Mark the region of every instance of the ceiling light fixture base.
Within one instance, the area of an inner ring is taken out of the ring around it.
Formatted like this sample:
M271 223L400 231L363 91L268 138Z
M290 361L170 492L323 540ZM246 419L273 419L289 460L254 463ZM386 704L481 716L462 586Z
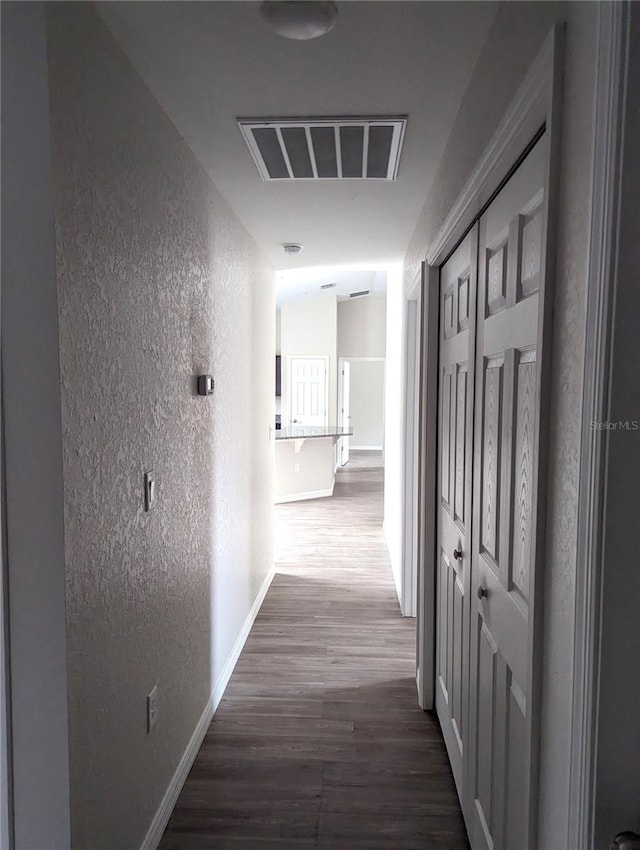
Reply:
M331 0L264 0L260 7L260 14L263 19L276 33L285 38L302 41L311 40L325 35L333 29L337 20L338 14L336 3Z

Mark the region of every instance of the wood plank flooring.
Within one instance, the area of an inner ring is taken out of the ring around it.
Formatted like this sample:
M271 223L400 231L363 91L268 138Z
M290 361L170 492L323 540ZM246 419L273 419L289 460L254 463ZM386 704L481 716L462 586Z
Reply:
M437 720L417 707L415 681L415 621L401 618L382 534L382 473L378 455L358 452L353 463L338 474L333 498L277 505L277 573L162 839L161 850L282 850L313 847L334 850L465 850L468 845L451 774Z

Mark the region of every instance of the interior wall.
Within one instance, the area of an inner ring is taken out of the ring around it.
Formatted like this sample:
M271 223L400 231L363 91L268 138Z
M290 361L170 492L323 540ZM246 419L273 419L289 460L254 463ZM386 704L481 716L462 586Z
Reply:
M353 432L350 442L350 449L383 449L384 429L384 360L365 360L351 359L350 364L350 389L349 410Z
M306 439L300 451L296 453L296 440L278 440L275 447L276 455L276 467L274 495L276 502L294 501L298 498L316 498L332 495L335 481L334 468L335 451L331 439Z
M277 355L281 354L281 308L277 308L275 315L275 352Z
M402 266L389 268L387 280L386 319L386 338L384 430L384 514L383 527L398 599L402 601L403 589L402 584L403 580L402 571L404 536L404 408L406 325L406 299L403 287Z
M6 510L6 542L9 606L12 801L15 850L70 847L65 620L64 529L62 478L61 406L58 343L53 204L50 165L49 111L44 7L43 3L2 3L2 392ZM6 784L2 776L3 817L0 845L7 849Z
M598 4L586 2L501 4L461 105L454 127L406 256L405 279L409 285L431 243L481 155L553 23L566 20L566 48L562 154L553 341L553 381L552 385L547 528L547 559L545 572L543 690L538 850L566 850L569 779L570 716L571 698L578 470L582 404L582 386L590 205L590 173L593 133L594 81Z
M289 402L289 357L294 356L327 356L329 360L328 391L329 402L328 425L337 424L337 300L335 296L312 299L304 298L283 304L281 310L282 401L281 408L283 428L288 424L290 415Z
M139 847L191 736L218 683L258 592L272 570L273 445L270 440L274 392L274 273L88 3L48 5L48 36L59 302L66 549L66 586L72 825L73 846L95 850ZM143 510L143 472L155 472L158 504L149 514ZM150 735L146 728L146 695L158 684L158 720ZM216 388L212 397L197 396L194 378L200 373L213 373Z
M337 337L338 357L384 357L386 344L386 298L377 296L369 296L349 300L339 301L337 307Z

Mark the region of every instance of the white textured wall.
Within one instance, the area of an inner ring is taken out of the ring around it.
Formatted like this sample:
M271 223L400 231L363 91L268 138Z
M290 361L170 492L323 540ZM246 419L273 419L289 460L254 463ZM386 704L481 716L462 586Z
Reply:
M585 310L585 287L589 240L590 168L593 133L594 75L598 4L586 2L560 3L502 3L456 118L454 128L405 258L405 282L411 282L428 248L491 137L504 112L554 22L566 19L566 54L560 210L554 315L554 355L548 501L544 618L544 666L539 833L538 850L566 850L569 774L570 723L575 562L577 527L577 492L581 421Z
M329 356L328 390L329 406L328 420L330 425L336 424L337 410L337 301L336 297L312 298L305 297L282 305L280 330L281 334L282 402L281 406L283 427L289 420L290 411L289 406L289 357L294 356Z
M374 447L382 449L384 436L384 381L385 365L384 360L350 360L350 394L349 411L354 435L350 440L351 449Z
M369 296L338 302L337 310L337 337L338 357L373 356L385 357L386 337L386 298L377 296Z
M387 280L386 331L384 461L384 517L383 526L398 598L402 600L402 570L404 527L403 507L404 493L404 412L406 307L401 266L389 268Z
M268 440L273 411L274 292L273 273L89 4L50 4L48 13L62 386L72 826L73 847L102 850L138 848L272 563L273 444ZM143 471L155 471L159 504L150 514L143 513ZM158 683L158 726L146 735L145 696ZM197 397L193 377L211 371L217 384L212 398Z

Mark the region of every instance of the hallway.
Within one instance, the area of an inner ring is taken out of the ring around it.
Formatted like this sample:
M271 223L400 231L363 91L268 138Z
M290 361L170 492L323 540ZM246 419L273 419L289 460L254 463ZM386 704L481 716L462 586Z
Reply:
M417 707L415 683L415 621L401 618L382 534L382 471L378 453L359 452L345 470L338 473L333 498L277 505L276 575L245 646L227 690L181 794L160 846L161 850L227 850L318 847L333 850L419 850L463 850L468 847L453 782L437 721Z

